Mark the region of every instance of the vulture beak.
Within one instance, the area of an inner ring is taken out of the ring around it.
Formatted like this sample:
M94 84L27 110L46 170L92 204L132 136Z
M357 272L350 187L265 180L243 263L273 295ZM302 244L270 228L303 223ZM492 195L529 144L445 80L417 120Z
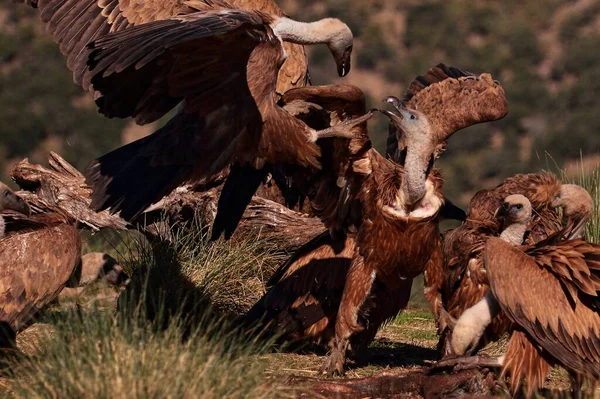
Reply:
M392 104L392 105L400 114L402 118L402 111L406 109L406 105L401 100L394 96L388 96L384 101L384 102Z
M27 216L31 216L31 210L28 204L20 197L7 187L3 187L0 191L0 203L0 209L10 209L20 213Z
M405 118L404 117L402 111L406 109L406 107L403 102L396 97L392 96L386 98L383 102L392 104L392 106L399 112L392 112L387 110L383 110L379 109L378 111L382 113L387 116L396 127L400 130L402 130L401 126L402 126L401 120Z
M508 214L509 210L509 208L508 204L504 203L495 211L494 216L495 219L500 220L504 219Z

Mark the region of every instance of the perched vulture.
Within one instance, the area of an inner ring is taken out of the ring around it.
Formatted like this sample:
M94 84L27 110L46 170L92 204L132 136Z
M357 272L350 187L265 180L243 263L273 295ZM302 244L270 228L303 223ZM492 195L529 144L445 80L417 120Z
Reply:
M440 363L448 365L456 362L463 367L484 365L502 367L503 373L510 375L513 393L517 391L522 379L527 381L527 397L532 397L535 391L542 386L551 366L560 366L566 369L572 377L574 392L579 392L583 380L600 380L600 319L598 294L600 290L600 246L587 243L580 239L569 240L567 229L535 244L518 247L527 231L531 216L531 205L525 196L510 195L496 214L505 219L505 227L499 238L489 238L485 246L483 257L490 285L490 289L484 298L461 315L455 327L450 341L451 353L457 355L468 353L477 346L484 330L501 310L512 324L510 341L505 355L497 359L487 359L478 357L451 359Z
M307 339L328 344L331 352L322 369L329 374L343 373L346 349L351 342L353 350L372 341L379 327L407 305L413 278L422 273L428 263L442 264L437 218L444 203L441 175L432 166L436 148L455 131L487 118L493 120L503 117L507 111L503 88L487 74L452 79L454 84L444 84L445 89L441 97L435 83L430 87L423 87L406 103L395 103L396 112L386 112L398 129L406 146L405 155L400 164L387 159L371 147L366 123L356 127L359 138L348 139L338 138L320 141L324 168L315 174L307 175L305 171L294 176L301 191L306 193L314 213L322 219L329 230L304 246L276 273L269 283L271 288L246 316L249 322L261 320L271 329L282 332L291 339ZM312 123L318 123L317 115L321 109L329 115L329 124L334 124L345 118L354 118L365 113L364 96L359 89L348 86L325 86L294 89L284 95L285 108L299 117L312 119ZM438 112L453 116L462 123L441 124ZM469 108L464 102L463 92L471 93ZM430 104L416 111L412 104ZM439 97L437 102L426 101L430 95Z
M443 239L444 261L442 270L428 270L425 291L434 309L440 337L438 349L440 357L447 353L447 341L454 322L463 312L481 300L489 289L486 272L483 261L483 252L487 238L500 235L502 227L501 222L494 218L494 211L499 207L506 196L510 194L521 194L528 198L532 205L534 213L530 221L525 239L525 244L533 244L546 238L563 229L559 213L556 207L563 206L563 213L568 222L570 230L581 230L581 225L590 217L592 206L591 198L587 192L579 186L561 183L555 176L547 172L531 174L520 174L507 179L501 184L490 190L481 190L474 196L469 205L467 219L461 226L446 233ZM501 312L488 327L475 351L500 338L510 328L510 322Z
M109 117L133 117L139 125L155 121L180 104L178 111L165 126L153 134L100 157L88 168L87 179L93 190L91 206L97 210L109 208L129 221L183 182L207 179L232 163L257 170L242 183L255 191L265 174L260 167L266 162L319 167L319 147L314 143L318 138L344 134L333 129L317 132L282 110L277 104L280 92L306 83L306 60L300 44L327 44L336 62L339 76L349 73L353 39L350 29L339 20L328 18L312 23L300 23L287 18L272 1L170 0L159 1L39 0L33 4L39 7L43 19L67 56L69 67L74 70L75 81L96 92L96 102L101 113ZM285 60L293 57L284 70ZM242 186L244 192L252 190Z
M62 217L56 214L39 214L23 218L16 215L8 215L6 226L6 233L0 240L0 327L2 334L0 338L0 346L6 347L14 345L15 333L27 326L35 314L46 305L53 301L78 269L81 257L81 245L79 233L75 227L66 223ZM0 202L0 208L9 205L25 214L29 214L29 208L23 200L16 201L13 194L5 195L7 188L3 187ZM12 201L12 205L6 203Z

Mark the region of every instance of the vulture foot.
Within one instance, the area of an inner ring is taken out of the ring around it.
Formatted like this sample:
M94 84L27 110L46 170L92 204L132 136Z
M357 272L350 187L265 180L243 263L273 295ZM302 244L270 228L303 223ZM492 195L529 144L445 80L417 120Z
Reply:
M371 111L366 114L362 116L339 123L329 128L318 131L315 132L315 141L319 139L326 138L334 137L351 138L360 138L362 133L361 131L355 132L353 128L365 122L370 119L373 115L373 111Z
M429 370L429 374L433 374L444 370L451 369L455 372L465 370L479 368L498 368L502 366L502 362L500 358L481 355L477 356L463 357L457 357L447 358L434 363Z
M319 374L325 374L329 377L336 376L344 376L345 372L344 370L345 356L344 352L339 349L340 348L335 347L329 354L327 358L322 366L319 370Z

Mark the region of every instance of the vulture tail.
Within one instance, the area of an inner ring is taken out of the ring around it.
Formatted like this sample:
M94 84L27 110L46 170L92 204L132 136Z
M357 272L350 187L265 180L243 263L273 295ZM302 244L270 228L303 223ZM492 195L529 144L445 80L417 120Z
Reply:
M261 169L257 169L249 165L244 165L234 164L231 169L220 195L217 208L217 213L213 225L211 238L216 241L223 233L226 239L230 238L239 224L245 210L259 186L264 180L268 173L270 168L266 166Z
M190 165L157 161L155 149L161 148L161 142L170 138L159 130L151 135L121 147L96 159L86 172L86 183L92 187L91 203L90 207L96 211L101 211L110 208L111 213L116 213L120 211L120 216L127 221L131 221L138 217L145 209L162 198L188 179L193 171Z

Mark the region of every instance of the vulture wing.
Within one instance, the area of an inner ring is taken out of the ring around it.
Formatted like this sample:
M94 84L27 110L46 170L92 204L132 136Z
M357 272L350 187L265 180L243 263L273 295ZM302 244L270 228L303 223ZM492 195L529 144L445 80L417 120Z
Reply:
M234 161L251 161L260 148L277 152L289 149L295 155L308 143L301 127L282 125L278 131L291 131L282 141L261 132L263 124L259 107L276 108L274 90L277 72L284 58L280 42L265 23L261 14L236 10L202 12L132 27L126 30L105 36L89 46L92 83L101 94L97 99L101 112L109 116L123 117L134 116L139 123L150 122L162 116L180 102L186 100L181 110L168 124L152 135L116 150L98 159L88 171L88 179L94 187L92 206L96 209L110 208L130 221L148 206L187 180L197 180L212 175ZM255 49L261 53L251 57Z
M100 38L111 32L117 32L133 26L199 11L230 9L237 9L249 11L258 10L278 16L285 15L273 0L103 0L10 0L16 3L23 3L39 9L42 21L46 23L47 30L59 45L61 52L67 56L67 64L74 74L74 82L88 89L90 85L90 76L87 70L87 55L84 47L90 42ZM291 88L305 85L308 79L307 62L303 46L285 42L284 47L289 57L282 67L277 85L277 92L281 94Z
M371 144L366 122L353 128L359 133L355 139L338 138L325 140L320 140L322 170L308 175L305 170L291 177L301 187L302 192L311 192L311 206L316 215L322 219L326 226L336 231L344 231L348 226L353 224L352 215L356 216L357 196L363 182L371 172ZM287 109L293 109L299 114L303 113L308 117L321 110L321 118L304 119L307 124L315 129L322 129L323 120L327 120L329 125L336 125L346 120L359 117L366 114L366 102L364 94L358 87L347 85L328 85L326 86L312 86L291 90L284 95L283 100Z
M418 76L410 85L406 93L402 99L408 107L418 110L427 116L433 125L439 146L436 156L440 154L444 147L447 140L454 132L475 124L502 119L507 113L507 104L503 88L488 74L476 75L443 64L439 64L422 75ZM395 128L390 127L387 145L388 155L398 162L401 158L405 147L399 134Z
M346 275L350 266L355 247L353 239L347 238L345 242L334 240L328 232L324 232L299 249L271 278L268 283L269 290L246 315L246 321L251 324L261 320L265 323L274 323L277 331L283 331L290 335L320 337L329 324L334 324L346 280Z
M75 227L67 224L56 224L49 227L39 223L34 220L27 223L30 227L9 234L0 241L0 321L7 323L16 331L26 326L33 316L46 305L56 298L79 266L81 258L81 243L79 233Z
M567 368L600 379L600 317L598 313L598 300L597 293L600 289L600 247L586 243L580 240L564 241L545 246L541 243L537 246L523 250L513 246L498 238L491 238L486 245L484 258L492 292L507 316L522 329L527 332L528 336L558 361ZM553 243L551 239L546 244Z

